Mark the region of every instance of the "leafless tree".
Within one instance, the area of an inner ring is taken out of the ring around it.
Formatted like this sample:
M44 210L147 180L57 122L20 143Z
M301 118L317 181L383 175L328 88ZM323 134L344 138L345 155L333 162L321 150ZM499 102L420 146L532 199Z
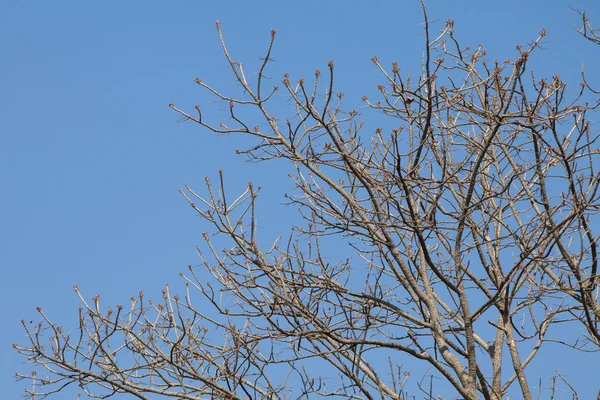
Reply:
M197 79L197 83L230 107L226 121L214 125L206 119L198 105L192 113L170 105L185 118L217 133L254 136L257 145L242 152L254 161L285 160L293 167L294 189L285 196L304 221L271 246L259 246L258 216L254 213L261 189L249 184L240 196L230 197L221 172L216 186L207 179L202 195L187 187L181 193L213 231L199 249L202 271L210 271L210 281L193 266L184 277L188 289L181 297L165 289L161 302L146 301L141 292L128 306L103 311L96 296L90 303L75 288L82 302L78 329L69 335L39 309L43 321L33 328L24 324L30 343L14 347L38 366L38 373L17 375L31 381L30 398L41 398L77 384L89 395L104 398L123 393L145 400L160 395L179 399L304 398L322 397L404 399L406 378L401 360L427 363L462 399L503 399L510 390L526 400L536 397L526 370L547 342L558 342L577 351L596 351L600 346L598 287L598 213L600 207L597 130L589 116L600 103L584 84L571 93L558 75L539 79L527 67L545 33L521 48L514 60L489 62L482 47L470 49L459 44L451 20L434 36L425 15L423 68L417 75L403 74L396 62L386 69L375 56L372 60L382 78L377 101L364 97L365 113L380 114L382 128L366 128L358 111L343 111L340 93L334 91L334 62L329 62L326 74L315 71L314 82L283 80L282 88L266 86L265 73L272 59L275 30L261 66L251 83L241 64L228 52L218 21L217 27L224 53L242 94L232 97ZM271 105L283 90L293 107L292 118L276 118ZM246 122L241 116L248 107L261 115L262 122ZM426 398L434 398L436 388L422 381L418 384ZM230 241L229 249L218 250L213 233ZM336 237L347 244L343 258L333 246ZM202 293L204 302L191 302L195 293Z

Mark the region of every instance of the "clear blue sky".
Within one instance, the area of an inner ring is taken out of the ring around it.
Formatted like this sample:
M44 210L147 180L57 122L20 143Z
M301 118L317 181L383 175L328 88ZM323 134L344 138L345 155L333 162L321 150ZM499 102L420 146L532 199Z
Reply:
M269 233L287 229L286 215L294 211L283 207L282 189L286 187L284 174L271 166L249 164L233 153L240 143L237 137L217 137L189 123L178 123L178 117L167 105L172 102L185 109L212 101L192 80L196 77L228 89L232 81L218 43L214 21L219 18L235 59L245 60L251 69L266 48L271 27L279 32L273 56L278 62L271 75L275 84L287 70L293 78L310 77L315 68L325 69L329 59L336 61L337 89L346 93L347 108L360 107L360 95L376 96L380 77L369 58L375 54L385 63L396 59L403 70L418 72L423 40L419 25L422 19L417 0L375 1L135 1L105 2L21 0L0 2L0 169L2 188L0 199L0 259L3 313L0 333L2 398L17 398L24 386L13 381L14 370L29 370L10 348L13 342L25 342L19 319L38 319L34 308L40 304L52 318L67 327L74 326L79 303L71 287L76 283L88 297L100 292L103 304L126 303L128 298L143 289L147 296L158 297L165 283L179 284L178 272L197 262L194 245L201 242L200 233L207 229L176 191L186 183L201 188L204 175L215 177L219 168L224 169L233 193L251 179L265 188L263 223ZM596 84L600 82L600 49L578 37L572 26L580 21L568 7L586 9L600 27L600 3L596 0L562 0L450 1L428 1L430 20L454 19L458 37L473 45L483 44L492 60L515 56L515 44L531 42L543 26L549 32L533 63L539 76L559 73L568 83L576 85L582 61ZM582 368L576 379L584 399L598 391L596 368ZM223 105L213 105L215 122L221 118ZM563 358L560 363L582 362Z

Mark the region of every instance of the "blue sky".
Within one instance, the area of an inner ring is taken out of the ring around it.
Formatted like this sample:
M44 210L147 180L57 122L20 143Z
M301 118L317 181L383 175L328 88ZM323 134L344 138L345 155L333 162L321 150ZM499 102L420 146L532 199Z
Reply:
M233 152L245 143L240 137L217 137L190 123L178 123L178 116L167 106L171 101L185 110L202 103L214 112L213 121L221 119L223 108L192 82L195 76L222 88L232 88L232 81L219 45L214 23L219 18L234 58L244 60L250 72L266 48L272 27L279 32L273 55L277 62L271 72L275 85L287 71L293 80L311 76L315 68L325 69L329 58L336 62L337 90L344 91L347 108L359 108L361 95L376 96L382 79L369 59L376 54L385 65L396 59L404 71L418 72L423 41L418 1L206 1L140 2L20 1L0 3L0 133L0 174L3 188L0 198L0 266L2 273L3 328L0 332L1 359L0 384L7 398L17 398L24 386L14 382L14 371L30 369L11 349L12 342L25 343L19 319L37 319L35 307L39 305L55 320L73 327L79 303L71 287L76 284L88 298L100 292L104 305L122 303L142 289L149 297L158 297L165 283L179 284L178 272L197 262L194 246L206 228L176 191L186 183L201 189L204 176L216 177L218 169L223 168L232 194L251 180L264 187L262 221L267 236L285 232L291 223L287 215L294 211L281 206L286 175L272 164L249 164ZM515 56L515 44L531 42L543 26L549 33L532 64L539 76L559 73L568 83L576 85L582 61L594 82L600 84L600 49L578 37L573 28L580 20L568 7L586 9L600 27L600 3L594 0L554 0L486 2L470 0L448 2L439 0L428 2L430 21L454 19L457 36L472 45L483 44L491 60ZM597 390L590 367L575 377L589 396ZM590 357L571 362L592 362Z

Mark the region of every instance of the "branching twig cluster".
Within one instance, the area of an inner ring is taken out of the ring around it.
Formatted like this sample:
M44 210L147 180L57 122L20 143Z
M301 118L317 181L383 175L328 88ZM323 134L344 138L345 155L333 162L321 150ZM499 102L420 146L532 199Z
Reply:
M196 82L229 105L228 121L213 126L197 105L195 114L170 106L180 114L214 132L253 135L258 143L244 152L253 160L283 159L293 163L295 191L286 195L306 222L267 249L259 247L255 207L260 189L250 184L238 198L229 198L221 172L216 186L207 179L203 195L188 187L180 192L214 231L232 242L228 250L217 249L208 233L199 251L204 269L215 279L209 284L192 267L186 277L188 291L183 298L164 292L162 304L146 302L141 293L126 310L102 312L98 298L81 308L79 332L69 335L44 315L36 329L28 329L30 344L15 347L47 372L21 376L33 380L32 394L52 394L73 383L97 397L124 392L145 400L159 394L176 398L309 398L319 396L404 399L403 356L425 361L465 399L502 399L512 388L524 399L534 398L526 369L546 342L557 341L578 350L593 351L600 347L598 288L598 234L594 226L600 206L597 130L589 116L599 105L585 85L573 95L559 76L540 80L527 66L545 32L510 60L489 63L482 48L470 49L459 44L452 21L434 38L426 20L424 69L417 75L404 74L396 62L387 70L375 56L372 60L383 76L379 100L362 99L373 111L381 114L394 129L378 128L368 134L356 111L343 111L341 94L334 92L334 63L329 61L327 73L315 71L313 84L285 77L282 88L295 106L295 117L283 121L274 116L269 105L282 89L265 85L265 71L270 61L275 31L253 84L240 64L229 54L218 22L217 27L225 55L244 97L227 96L197 78ZM339 260L326 244L332 235L346 238L348 258ZM252 127L239 116L239 108L253 108L262 115L264 124ZM200 291L211 306L211 312L191 303L192 291ZM584 14L583 35L593 41L599 40ZM570 323L574 329L556 329L556 325ZM432 396L429 385L422 383L422 390Z

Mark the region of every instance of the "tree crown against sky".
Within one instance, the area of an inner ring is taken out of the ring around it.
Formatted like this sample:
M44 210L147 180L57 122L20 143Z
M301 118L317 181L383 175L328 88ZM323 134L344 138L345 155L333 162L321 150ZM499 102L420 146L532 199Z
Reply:
M272 116L269 106L277 92L263 82L271 57L271 46L253 83L249 83L241 65L224 50L243 95L236 98L196 81L230 106L228 118L213 126L197 107L197 115L173 107L185 117L219 133L240 133L255 136L259 142L245 153L254 160L285 159L297 169L293 177L296 188L287 198L306 218L288 238L263 249L257 245L259 228L254 210L259 189L250 185L241 196L229 199L222 176L214 187L209 181L204 196L189 189L183 193L200 216L232 241L228 251L214 247L208 234L202 262L215 279L208 286L192 267L187 279L191 289L199 289L222 318L216 318L189 302L193 294L179 297L164 291L164 304L145 303L141 294L129 309L101 310L96 297L81 310L81 340L67 334L43 316L50 332L50 347L38 339L38 328L30 329L32 346L20 348L54 373L38 382L45 388L73 381L90 390L97 384L109 393L158 393L179 390L178 396L274 397L292 396L333 392L345 396L402 398L404 380L394 354L406 354L426 362L464 398L499 398L510 389L531 397L526 367L546 342L558 340L587 351L598 347L596 262L596 238L591 228L598 201L595 132L588 116L598 103L585 104L590 87L573 94L557 76L547 80L530 75L527 65L542 37L521 49L515 59L496 63L486 60L483 48L468 49L459 44L449 20L439 35L427 32L423 72L403 76L397 63L388 68L373 58L382 75L379 100L363 99L371 108L391 120L367 135L356 111L344 111L334 85L334 64L330 62L327 73L315 72L314 85L285 78L282 85L296 113L289 120ZM351 254L340 258L327 252L331 235L343 236ZM238 109L250 106L263 116L263 123L255 126L239 117ZM576 332L560 331L561 339L547 337L558 322L578 325ZM312 362L332 368L328 378L307 371ZM288 367L293 385L285 386L274 368ZM224 343L209 334L208 326L220 330L226 339Z

